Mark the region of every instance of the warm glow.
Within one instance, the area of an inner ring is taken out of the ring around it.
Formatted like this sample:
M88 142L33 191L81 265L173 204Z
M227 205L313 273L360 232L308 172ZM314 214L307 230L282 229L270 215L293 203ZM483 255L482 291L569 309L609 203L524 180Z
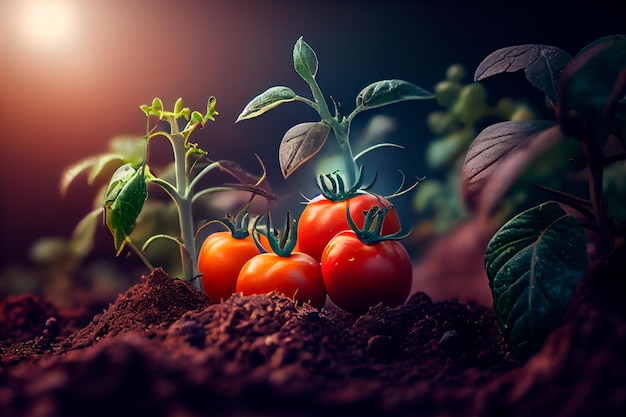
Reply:
M42 46L48 48L61 48L66 46L74 40L75 28L76 23L70 6L63 2L51 0L44 0L40 1L23 1L20 22L21 30L25 39L35 46Z

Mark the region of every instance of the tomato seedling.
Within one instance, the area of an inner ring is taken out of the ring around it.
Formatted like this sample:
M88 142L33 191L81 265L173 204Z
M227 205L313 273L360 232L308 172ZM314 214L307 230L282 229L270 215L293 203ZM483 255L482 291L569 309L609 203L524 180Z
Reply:
M276 198L262 186L266 174L258 177L248 173L232 161L212 161L198 145L189 141L191 134L199 127L203 127L209 121L214 121L217 114L215 97L208 100L206 114L182 106L182 99L177 100L172 111L164 110L162 100L154 98L151 105L142 105L141 109L147 117L146 135L140 139L141 147L133 146L128 155L107 154L80 161L65 172L61 185L62 193L80 172L91 168L90 180L98 175L109 162L123 163L114 173L106 190L103 204L86 217L92 222L104 206L106 224L113 236L118 256L126 246L136 252L151 270L152 265L143 252L156 239L164 238L176 242L180 251L183 280L189 281L198 277L196 241L196 230L192 209L193 203L204 196L217 192L232 190L241 190L270 199ZM148 184L153 184L165 191L175 206L178 219L179 235L157 234L147 239L140 250L130 238L148 195ZM161 178L148 167L148 148L151 140L158 137L166 137L172 148L174 161ZM216 187L202 188L202 181L211 171L221 170L236 179L237 183ZM169 132L158 129L161 120L169 124ZM180 118L186 122L182 130L179 124ZM151 122L155 117L158 121L151 127ZM168 174L172 174L173 180L169 179ZM90 229L93 236L94 229Z
M240 272L237 280L236 291L244 295L265 294L272 292L282 293L298 302L308 302L315 307L320 308L324 306L326 297L326 292L323 281L319 262L307 254L299 252L293 252L297 238L297 221L288 215L285 230L279 240L275 232L270 232L269 219L267 225L267 236L273 252L258 254L245 263Z
M356 190L355 186L360 181L359 168L356 161L367 152L382 146L400 146L388 143L376 144L354 155L349 140L350 127L354 118L363 111L402 101L428 99L435 98L432 94L424 89L406 81L394 79L375 82L363 88L356 98L356 108L347 116L340 116L338 106L334 103L334 115L331 115L328 104L315 78L317 73L318 63L316 53L301 37L295 44L293 51L293 59L294 69L308 85L313 96L313 100L298 95L287 86L274 86L261 93L248 103L238 117L236 122L256 117L285 102L299 101L308 105L318 113L320 121L298 124L287 131L281 142L279 150L279 161L282 172L285 178L320 151L332 130L342 155L345 167L345 181L349 188Z
M341 231L331 239L324 250L321 259L322 276L329 298L341 309L357 315L367 312L369 308L379 304L391 307L395 307L405 302L410 292L412 281L412 261L404 247L397 239L404 237L397 234L381 236L383 222L391 207L380 209L379 205L371 207L364 215L364 228L358 228L350 215L350 207L346 206L346 216L352 230Z

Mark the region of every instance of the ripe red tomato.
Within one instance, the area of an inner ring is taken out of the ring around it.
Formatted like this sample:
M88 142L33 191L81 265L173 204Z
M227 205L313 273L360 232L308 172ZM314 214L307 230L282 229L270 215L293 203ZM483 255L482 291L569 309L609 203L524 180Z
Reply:
M371 245L362 243L353 231L342 231L330 240L323 253L321 261L322 276L329 297L339 308L354 314L363 314L371 307L379 303L391 307L397 306L405 302L410 292L412 281L412 264L409 256L403 245L395 240L387 240Z
M260 253L251 236L240 239L234 238L229 230L222 232L215 232L208 236L201 247L198 259L198 269L202 276L201 280L203 289L211 301L218 302L227 299L235 292L237 279L241 269L248 260ZM260 235L260 240L263 247L269 249L269 244L265 236Z
M351 218L359 228L363 227L365 217L363 212L369 210L373 205L391 206L390 202L382 197L370 194L358 194L350 199L336 202L326 199L323 195L319 195L310 201L303 210L298 222L298 242L299 250L310 255L319 261L326 245L337 233L346 230L350 230L346 215L346 206L349 202ZM398 233L401 229L401 223L396 210L392 206L383 222L382 235Z
M275 291L282 293L297 301L308 302L315 307L320 308L325 304L326 293L321 274L320 263L305 253L293 252L289 257L282 257L273 253L259 254L248 261L242 268L237 281L236 290L244 295L265 294Z

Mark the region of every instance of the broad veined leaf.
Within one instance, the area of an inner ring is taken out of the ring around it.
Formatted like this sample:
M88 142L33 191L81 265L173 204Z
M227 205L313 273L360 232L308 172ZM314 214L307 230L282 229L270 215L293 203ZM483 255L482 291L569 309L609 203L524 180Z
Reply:
M391 79L393 80L384 80L372 83L366 87L357 95L356 102L357 109L370 109L394 103L408 100L429 99L435 98L433 94L422 88L403 80Z
M502 72L515 72L523 69L529 82L547 95L552 102L556 102L559 79L564 68L571 59L571 55L560 49L552 46L537 44L525 44L499 49L490 54L480 63L475 72L474 79L478 81Z
M268 89L256 97L247 104L237 119L236 122L243 120L254 118L283 103L293 101L295 100L296 95L290 88L283 86L276 86Z
M559 89L559 96L557 104L557 117L564 130L570 135L579 139L594 138L594 132L601 129L603 123L609 122L606 118L618 100L623 99L626 92L626 35L615 35L602 38L588 45L579 52L564 69Z
M120 252L126 239L132 232L135 226L136 221L143 207L144 202L147 197L147 186L144 171L144 166L136 171L129 163L122 166L113 174L104 198L105 221L107 226L114 238L114 242L118 255Z
M493 296L493 305L496 318L509 345L523 356L533 353L540 348L547 335L555 329L562 319L570 303L577 284L587 268L586 238L582 227L575 218L566 214L564 210L555 202L547 202L522 213L511 220L498 231L488 245L485 261L486 269Z
M310 122L298 124L287 131L282 139L279 150L279 162L284 178L286 178L300 166L311 158L320 151L329 135L331 128L327 123L321 122Z
M521 120L497 123L486 128L475 138L467 152L464 163L461 176L461 183L464 202L469 208L486 216L491 215L499 202L532 160L541 153L558 142L564 136L555 122L538 120Z
M316 75L318 67L318 62L316 54L312 48L300 37L294 46L293 52L294 70L306 81L310 81L314 79Z

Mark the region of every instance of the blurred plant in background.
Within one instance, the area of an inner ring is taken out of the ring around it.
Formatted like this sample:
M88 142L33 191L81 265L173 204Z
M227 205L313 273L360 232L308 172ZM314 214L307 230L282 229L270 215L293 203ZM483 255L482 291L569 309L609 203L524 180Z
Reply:
M493 107L488 104L486 88L479 82L465 83L466 71L462 64L453 64L447 69L446 79L435 85L434 92L437 103L443 108L429 114L427 120L428 127L435 136L427 146L426 155L426 162L434 177L427 178L415 191L413 201L413 209L418 217L412 240L418 243L435 236L443 235L468 217L461 200L460 189L460 174L466 151L484 123L495 120L527 120L535 118L533 109L523 101L515 101L509 98L500 99Z

